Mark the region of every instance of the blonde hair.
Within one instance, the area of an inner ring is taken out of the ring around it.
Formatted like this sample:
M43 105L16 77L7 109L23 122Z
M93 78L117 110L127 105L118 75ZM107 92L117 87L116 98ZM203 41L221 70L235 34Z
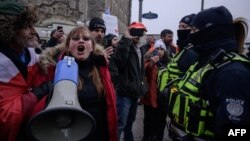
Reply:
M242 17L238 17L240 18L236 18L233 22L235 29L235 38L237 41L238 50L240 54L244 51L244 45L248 32L248 24L246 19Z

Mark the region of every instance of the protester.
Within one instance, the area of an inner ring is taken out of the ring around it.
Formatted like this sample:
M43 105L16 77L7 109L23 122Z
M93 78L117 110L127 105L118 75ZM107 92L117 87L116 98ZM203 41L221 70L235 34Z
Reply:
M154 49L155 39L153 35L147 35L147 40L146 44L142 46L144 49L146 53L148 50L153 51Z
M94 38L97 44L98 44L102 46L103 46L103 48L105 47L104 52L105 52L105 57L109 64L109 59L107 58L110 58L113 53L113 47L111 46L107 47L106 48L104 44L104 38L106 30L106 26L104 20L98 17L95 17L91 19L88 27L91 32L91 34Z
M63 42L64 40L64 32L62 28L60 29L55 29L51 31L50 38L47 42L43 45L42 46L43 49L51 47L54 47L59 44Z
M42 50L40 43L40 38L38 34L35 30L36 29L32 29L29 38L28 36L28 40L27 47L33 47L34 48L36 53L39 54L43 51Z
M144 79L145 74L144 63L144 52L142 48L140 48L139 43L141 38L146 30L146 27L142 23L138 22L132 22L129 26L125 34L120 40L116 51L114 54L114 58L116 62L119 72L119 76L118 81L116 86L117 98L118 122L118 133L119 141L121 136L122 132L124 132L124 141L134 141L133 136L132 129L133 123L135 120L137 109L138 103L138 99L145 94L147 90ZM135 30L137 32L131 32Z
M178 51L178 47L177 49L176 45L174 45L173 40L173 31L168 29L163 29L165 30L162 30L160 34L161 38L165 45L169 56L172 58Z
M91 34L95 39L96 43L101 44L99 45L103 45L103 39L105 35L106 30L106 26L103 19L102 19L98 17L95 17L91 19L89 23L89 27L88 27L91 32Z
M115 62L113 55L114 56L113 52L108 58L109 64L109 69L111 76L112 81L114 85L115 86L116 86L118 79L119 75L119 71L116 63ZM105 36L104 39L105 44L104 47L107 48L112 47L114 53L116 51L119 41L118 37L116 35L112 34L109 34Z
M39 89L42 90L38 93L35 92L38 87L43 84L43 80L39 75L39 68L37 64L38 60L37 55L34 50L34 48L26 48L28 43L28 39L30 35L34 25L38 19L36 13L36 8L32 5L23 5L19 3L12 1L8 1L2 2L1 0L0 5L0 59L0 119L0 136L1 140L8 141L21 141L25 140L26 132L25 127L33 108L39 99L43 98L43 95L48 93L50 89ZM44 86L48 84L45 82Z
M144 106L144 110L143 131L143 137L142 141L160 141L159 133L163 131L159 130L161 126L159 120L159 116L160 118L162 114L163 113L159 112L161 108L158 102L158 97L157 92L158 94L157 87L157 75L158 71L162 68L166 68L167 64L170 60L166 51L166 47L162 40L157 40L154 46L155 50L153 51L148 51L145 56L149 56L145 63L146 74L146 80L148 84L149 88L148 92L141 98L140 103L145 105Z
M249 112L250 102L249 90L250 84L250 61L246 58L238 54L240 46L237 46L244 42L245 37L239 38L237 33L246 33L246 26L239 26L243 28L235 28L238 24L245 25L247 24L242 20L238 20L234 23L231 13L223 5L218 7L213 7L199 12L191 24L192 28L190 36L190 40L199 56L198 62L191 66L182 80L178 84L177 90L171 89L169 107L169 115L171 119L172 138L175 140L217 140L225 140L225 138L228 134L229 129L242 128L250 125L250 116Z
M118 45L119 39L117 38L119 37L113 34L110 33L104 36L104 43L105 41L104 46L106 48L112 46L114 49L115 50Z
M66 55L74 57L79 67L79 79L80 81L78 89L78 99L82 109L83 109L90 113L94 118L96 122L96 129L93 134L87 137L84 141L117 141L117 123L116 102L116 98L114 88L111 81L110 75L108 69L108 65L104 57L103 50L101 47L95 44L94 38L92 38L90 31L86 27L78 26L71 30L66 39L63 43L53 48L48 49L43 52L40 58L40 65L45 67L42 69L49 74L47 75L54 75L55 68L56 62L62 59ZM34 113L38 112L45 104L46 99L42 99L44 100L36 106Z

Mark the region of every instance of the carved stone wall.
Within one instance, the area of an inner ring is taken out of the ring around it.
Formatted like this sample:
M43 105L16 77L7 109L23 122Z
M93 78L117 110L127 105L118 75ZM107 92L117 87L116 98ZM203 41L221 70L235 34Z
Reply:
M82 17L84 14L84 9L80 8L79 8L85 0L16 0L25 3L32 3L36 5L38 9L39 17L38 27L39 26L46 26L53 23L60 23L64 24L75 25L78 20L82 19Z
M91 18L96 17L101 17L103 12L109 7L110 9L110 14L116 16L117 16L118 20L119 32L123 34L127 26L130 22L131 12L131 0L17 0L17 1L25 3L31 3L35 4L38 8L39 16L39 21L36 26L48 27L47 26L55 23L57 24L72 25L76 25L77 21L81 21L86 24Z
M127 27L130 23L131 15L131 9L132 5L131 7L132 0L110 0L110 9L111 15L113 15L117 16L119 24L118 22L118 24L119 32L121 33L125 33L125 31Z
M101 17L105 10L109 8L110 10L110 14L118 17L118 25L119 31L120 33L124 33L126 29L128 24L130 23L131 13L131 6L132 0L88 0L88 19L90 19L93 17Z

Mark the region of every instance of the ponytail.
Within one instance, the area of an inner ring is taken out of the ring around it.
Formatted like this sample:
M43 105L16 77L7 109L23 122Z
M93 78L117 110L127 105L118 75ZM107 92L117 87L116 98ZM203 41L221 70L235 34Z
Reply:
M244 46L245 40L248 34L248 24L246 19L241 17L237 18L233 21L233 23L235 27L235 38L237 42L238 50L240 54L244 51Z

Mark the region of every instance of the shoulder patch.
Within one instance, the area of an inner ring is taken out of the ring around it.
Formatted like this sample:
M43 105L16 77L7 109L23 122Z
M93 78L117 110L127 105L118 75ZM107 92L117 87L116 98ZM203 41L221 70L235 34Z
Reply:
M226 107L227 111L229 114L229 119L232 120L240 120L239 116L241 116L242 115L244 111L244 106L243 108L244 102L243 100L242 100L230 98L231 99L226 99L226 105L227 103Z

